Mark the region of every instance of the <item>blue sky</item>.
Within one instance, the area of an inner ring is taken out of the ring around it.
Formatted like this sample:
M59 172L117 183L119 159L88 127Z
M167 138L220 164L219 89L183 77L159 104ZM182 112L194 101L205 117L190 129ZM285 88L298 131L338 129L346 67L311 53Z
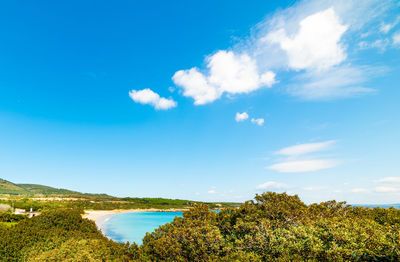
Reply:
M102 192L119 196L155 196L212 201L241 201L253 198L255 193L273 191L297 194L308 203L333 199L356 203L397 203L400 196L399 150L400 140L399 66L400 62L400 6L395 1L364 1L230 1L113 1L72 1L64 2L34 1L9 1L1 3L0 28L0 177L18 183L35 183L87 192Z

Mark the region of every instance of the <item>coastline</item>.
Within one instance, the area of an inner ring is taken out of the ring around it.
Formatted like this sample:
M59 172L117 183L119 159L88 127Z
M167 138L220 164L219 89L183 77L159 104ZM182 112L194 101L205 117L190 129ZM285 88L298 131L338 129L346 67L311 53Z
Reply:
M86 218L95 222L99 230L105 235L106 231L105 230L105 225L109 219L113 216L117 214L125 213L140 212L183 212L189 210L187 209L159 209L151 208L149 209L128 209L106 210L85 210L85 214L82 215L83 218Z

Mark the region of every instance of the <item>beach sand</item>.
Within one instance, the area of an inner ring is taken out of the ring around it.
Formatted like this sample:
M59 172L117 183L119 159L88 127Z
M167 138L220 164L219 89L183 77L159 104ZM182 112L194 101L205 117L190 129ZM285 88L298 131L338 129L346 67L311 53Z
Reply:
M105 234L105 227L104 227L107 221L114 215L122 213L139 212L173 212L186 211L189 209L121 209L117 210L85 210L85 215L84 213L83 218L86 218L91 220L95 222L99 230L104 234Z

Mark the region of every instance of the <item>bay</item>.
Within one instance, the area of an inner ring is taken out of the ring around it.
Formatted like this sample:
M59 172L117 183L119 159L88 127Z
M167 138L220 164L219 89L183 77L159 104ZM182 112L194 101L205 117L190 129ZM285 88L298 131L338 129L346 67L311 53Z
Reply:
M135 242L140 245L144 236L146 235L146 232L151 232L160 226L173 221L176 216L182 216L182 212L132 212L130 213L123 213L114 215L108 219L108 220L103 226L105 233L105 235L115 241L124 243L128 241L131 243Z

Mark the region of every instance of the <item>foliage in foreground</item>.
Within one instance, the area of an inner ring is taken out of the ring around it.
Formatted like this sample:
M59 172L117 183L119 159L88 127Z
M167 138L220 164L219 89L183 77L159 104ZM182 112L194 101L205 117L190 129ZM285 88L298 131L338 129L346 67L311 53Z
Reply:
M183 214L184 215L146 235L141 246L116 243L104 237L96 228L93 222L81 218L79 211L69 209L48 211L37 217L19 222L15 227L0 229L0 256L5 261L35 260L40 261L177 261L400 261L400 210L392 209L352 207L340 202L331 201L307 206L296 196L269 192L255 197L255 201L249 201L235 209L230 208L217 213L210 211L208 205L198 205Z
M129 246L113 242L102 235L93 222L81 217L82 210L74 209L57 209L42 213L41 215L28 219L23 220L16 225L10 228L0 227L0 261L100 261L104 259L108 261L126 261L133 260L135 257L131 254L136 245Z

